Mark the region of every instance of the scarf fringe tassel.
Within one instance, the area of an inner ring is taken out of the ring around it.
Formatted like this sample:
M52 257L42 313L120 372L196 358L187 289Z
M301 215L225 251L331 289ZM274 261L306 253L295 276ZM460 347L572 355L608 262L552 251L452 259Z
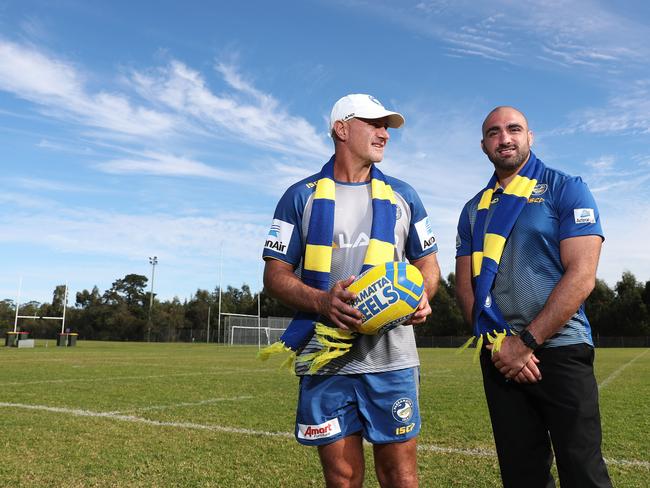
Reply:
M485 339L491 344L493 345L491 352L492 355L499 351L504 339L509 335L508 331L499 331L493 330L492 333L487 333L483 335L470 337L457 351L457 355L461 353L472 345L475 339L477 340L472 362L476 363L479 358L481 349Z
M354 338L357 337L355 333L336 328L329 327L321 323L315 323L315 332L318 342L324 347L319 351L299 356L296 360L310 362L309 374L315 373L334 359L346 354L352 347Z
M305 362L310 362L310 367L308 371L311 375L319 370L334 359L347 353L351 348L356 334L340 329L327 326L321 323L315 323L315 332L318 342L324 347L319 351L299 356L281 341L276 342L260 350L257 355L258 360L266 361L272 356L283 353L290 353L281 365L280 369L286 368L292 371L296 361Z
M281 365L280 369L286 368L292 371L296 358L296 353L293 351L281 341L278 341L258 351L257 356L259 360L265 361L269 359L269 357L286 352L290 354Z

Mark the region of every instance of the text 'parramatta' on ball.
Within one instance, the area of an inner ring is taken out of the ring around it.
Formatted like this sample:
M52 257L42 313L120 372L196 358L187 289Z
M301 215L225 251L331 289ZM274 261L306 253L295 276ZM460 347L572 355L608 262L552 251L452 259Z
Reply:
M363 314L363 323L358 332L366 334L375 334L379 332L385 332L407 321L417 308L424 293L424 281L422 275L416 267L405 262L390 262L372 267L357 278L348 289L357 295L351 305Z

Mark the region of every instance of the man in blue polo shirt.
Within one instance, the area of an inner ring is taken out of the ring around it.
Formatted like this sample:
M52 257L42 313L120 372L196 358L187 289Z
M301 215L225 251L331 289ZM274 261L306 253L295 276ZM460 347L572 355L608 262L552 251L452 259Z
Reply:
M504 487L554 488L555 482L550 472L554 453L562 487L610 487L611 483L601 452L601 431L597 384L593 372L594 349L589 324L582 304L593 288L603 236L597 206L583 180L547 167L530 151L533 135L523 114L512 107L497 107L487 115L482 127L482 149L494 165L495 173L489 185L464 206L458 224L456 271L457 297L465 319L476 327L480 321L508 333L503 341L488 345L480 352L484 384Z
M424 322L431 309L428 302L438 286L439 272L436 256L437 246L427 214L418 195L409 184L381 173L375 165L381 161L390 136L387 128L400 128L404 122L403 115L388 110L375 98L366 94L350 94L336 102L330 115L330 127L335 153L320 172L292 185L279 200L263 252L265 263L264 282L267 292L300 312L312 314L331 327L354 331L362 324L361 313L350 305L355 295L347 289L359 273L379 238L375 229L391 222L383 237L382 262L407 260L422 272L426 292L416 312L408 323L378 335L358 335L348 353L334 359L316 371L311 370L308 359L324 347L313 335L299 348L295 368L300 379L295 435L300 444L317 446L327 487L363 487L365 467L363 440L372 443L377 477L382 487L414 488L418 486L416 451L416 439L421 427L418 402L419 362L412 325ZM303 280L310 272L308 252L313 245L310 241L313 233L322 232L333 212L332 232L328 231L319 247L330 255L326 273L328 286L324 290L309 285ZM383 215L375 192L384 189L394 197ZM320 194L334 192L326 207Z

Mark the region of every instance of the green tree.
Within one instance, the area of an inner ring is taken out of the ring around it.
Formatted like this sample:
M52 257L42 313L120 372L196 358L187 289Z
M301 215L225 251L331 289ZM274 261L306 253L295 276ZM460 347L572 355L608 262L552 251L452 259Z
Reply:
M204 342L206 338L205 335L207 331L208 311L210 311L211 327L216 324L217 308L214 297L209 291L198 289L194 295L185 306L185 316L186 322L190 324L193 336L198 338Z
M110 336L110 332L105 330L106 326L106 320L110 310L105 304L97 286L94 286L91 291L85 290L76 293L75 313L71 315L69 322L71 330L79 333L80 337L90 340L95 339L108 339Z
M649 311L650 311L650 281L646 281L642 295L642 298L644 303Z
M109 307L110 312L106 315L103 330L111 339L118 340L122 339L129 340L141 340L145 338L145 334L147 319L146 300L146 294L144 290L148 281L145 275L130 274L113 282L112 287L103 294L103 302Z
M153 322L157 328L155 332L159 335L156 336L157 340L162 340L170 342L174 342L178 340L179 333L186 328L185 310L185 306L176 296L171 300L160 303L154 310Z
M0 302L0 331L7 330L13 330L13 328L15 317L15 304L13 300L5 299Z
M616 294L616 299L613 304L612 311L612 319L615 325L615 330L613 335L632 336L639 335L647 335L650 331L650 327L648 313L648 309L643 299L645 291L645 286L637 281L634 275L630 271L625 271L622 276L621 280L617 282L615 286Z
M295 311L285 305L280 301L273 297L267 294L265 290L262 290L260 297L261 303L260 308L262 316L271 317L291 317L294 315ZM256 294L255 298L257 298Z
M615 329L616 325L613 319L613 305L616 299L616 293L603 280L597 279L593 290L585 302L585 311L591 326L593 335L609 336L616 335Z
M430 302L432 312L427 319L425 323L414 328L418 337L433 336L447 336L468 335L470 332L469 327L465 325L459 308L454 297L455 276L452 272L448 277L448 281L441 277L437 293Z
M111 305L122 303L126 304L129 308L135 311L141 312L144 308L147 295L144 290L148 281L147 276L135 274L127 274L124 278L114 281L111 288L105 292L104 297L105 302Z

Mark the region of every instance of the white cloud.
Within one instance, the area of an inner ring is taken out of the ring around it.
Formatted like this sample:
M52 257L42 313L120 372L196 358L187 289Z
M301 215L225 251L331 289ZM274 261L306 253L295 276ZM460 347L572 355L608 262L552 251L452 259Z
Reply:
M594 160L588 160L585 164L590 167L594 168L595 170L600 171L608 170L612 168L615 162L615 157L611 155L604 155Z
M543 61L588 69L592 73L602 69L617 70L621 64L643 70L650 51L643 40L650 37L650 27L627 15L617 3L607 5L595 0L540 0L525 2L514 2L510 0L497 0L487 3L459 0L452 2L440 1L392 2L377 0L355 2L356 7L363 10L365 15L374 14L416 32L433 37L450 46L447 50L453 56L472 56L519 65L539 64ZM343 8L350 8L347 2L339 2Z
M33 46L23 45L0 39L0 89L32 102L56 117L133 136L163 136L173 127L173 121L169 116L144 107L135 106L124 96L104 91L95 93L89 92L85 85L85 79L78 69L71 63L46 54Z
M128 92L109 91L106 87L93 93L88 87L81 69L70 62L49 54L33 46L23 45L0 39L0 88L37 105L43 113L50 117L76 123L90 130L93 137L141 144L143 137L152 141L159 141L170 136L201 137L209 140L230 139L278 152L319 158L326 157L329 151L325 134L317 132L311 124L301 117L292 115L272 96L263 92L244 79L234 66L218 63L216 68L232 91L218 96L208 86L202 74L177 61L172 61L166 66L146 72L134 72L120 87ZM147 105L134 102L140 97L145 97Z
M0 233L0 244L5 252L10 254L15 247L34 246L40 250L33 261L44 260L47 265L35 270L28 262L13 260L5 269L1 281L11 292L3 296L13 296L18 276L25 276L25 285L45 287L39 294L45 300L55 285L67 281L73 290L89 289L96 284L103 290L109 287L112 281L129 273L149 274L150 268L146 266L146 257L156 255L159 259L159 267L156 272L156 290L162 300L175 296L188 297L199 287L212 290L218 283L220 247L223 246L223 283L238 286L246 281L255 291L260 289L261 248L270 222L270 214L226 212L204 216L188 217L156 213L141 215L105 211L92 208L64 208L51 201L49 207L36 205L28 207L21 201L23 210L0 216L0 226L21 231ZM23 296L34 296L35 292L24 289Z
M572 126L573 130L595 133L611 134L616 133L635 133L650 134L650 86L648 81L640 81L635 84L625 86L626 94L612 97L603 108L591 108L575 114L576 121Z
M0 38L0 88L34 104L45 117L76 124L85 136L88 146L82 149L91 155L91 146L109 149L110 158L95 165L99 170L116 174L151 174L173 176L201 176L229 181L244 181L243 175L217 168L218 162L207 161L201 162L192 157L173 155L183 146L212 144L211 152L218 152L220 145L233 143L256 147L263 153L270 151L281 156L299 157L306 163L324 160L331 154L330 142L324 133L320 133L304 118L291 114L277 99L257 88L232 65L217 63L215 68L229 89L219 95L209 87L203 75L179 61L173 60L164 66L144 71L132 71L129 76L105 82L117 81L121 92L104 89L92 92L81 67L30 45L13 43ZM70 142L54 142L47 139L38 144L43 148L78 152ZM156 151L145 148L155 143ZM250 159L260 156L252 153ZM164 149L167 144L174 150Z
M24 243L35 244L66 253L81 255L112 256L137 259L151 250L169 260L197 259L215 255L215 249L219 242L224 241L226 245L224 252L231 259L255 259L259 254L268 223L265 215L229 212L207 216L172 216L164 214L148 214L144 215L110 212L89 208L65 208L54 205L47 207L33 205L29 209L29 215L21 211L0 217L0 223L5 228L20 228L21 232L0 234L0 243Z
M14 178L6 178L5 181L8 187L15 186L29 191L30 192L50 191L57 192L90 192L95 193L104 191L96 187L81 187L74 184L63 182L30 177L16 177Z
M632 158L638 165L642 167L645 166L650 166L650 155L646 154L644 155L636 155Z
M105 172L115 174L126 174L130 173L172 176L184 176L203 177L228 181L245 182L248 178L247 174L221 170L191 159L148 151L135 158L126 158L114 159L97 164L98 168Z
M187 122L217 136L234 136L242 142L283 153L317 156L322 156L328 153L325 137L317 132L305 119L289 114L271 95L265 94L244 80L233 66L218 64L217 69L223 76L228 85L237 91L224 95L216 95L208 86L203 76L179 61L172 61L168 66L147 72L135 72L132 77L135 88L144 97L154 103L162 105L186 118Z

